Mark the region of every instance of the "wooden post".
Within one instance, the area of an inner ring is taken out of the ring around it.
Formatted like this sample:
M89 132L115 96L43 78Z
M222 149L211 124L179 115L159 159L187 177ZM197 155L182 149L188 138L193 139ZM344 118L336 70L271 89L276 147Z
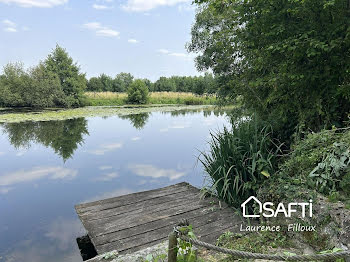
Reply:
M175 233L176 232L173 232L169 234L169 238L168 253L168 262L176 262L177 260L177 237Z

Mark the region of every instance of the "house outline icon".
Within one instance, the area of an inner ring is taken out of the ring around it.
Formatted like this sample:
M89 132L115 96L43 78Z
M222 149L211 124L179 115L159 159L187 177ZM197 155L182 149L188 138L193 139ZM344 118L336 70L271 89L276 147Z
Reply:
M241 206L243 210L243 217L252 218L256 217L260 217L260 215L262 212L262 203L254 196L250 196L246 201L241 204ZM252 200L253 200L257 203L259 204L259 212L260 214L258 215L254 215L256 214L252 215L246 214L247 211L245 206L246 206L247 203L251 201Z

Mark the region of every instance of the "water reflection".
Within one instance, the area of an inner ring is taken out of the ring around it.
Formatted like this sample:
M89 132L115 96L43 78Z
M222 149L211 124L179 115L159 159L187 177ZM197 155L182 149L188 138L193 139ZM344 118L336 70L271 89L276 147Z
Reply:
M205 149L210 130L220 128L228 123L227 118L223 115L209 111L156 112L127 116L93 117L61 121L37 122L28 122L17 124L0 124L0 262L44 261L77 262L82 261L76 242L76 238L85 234L80 229L81 224L73 208L75 204L93 201L140 191L153 189L185 181L199 187L203 184L202 168L196 165L199 152Z
M122 119L126 119L129 120L136 129L140 130L144 128L149 118L150 114L151 113L141 113L139 114L135 114L123 116L121 116Z
M62 157L64 161L72 157L75 150L84 143L84 135L89 135L87 127L87 120L83 118L77 118L79 119L74 119L59 121L33 122L13 123L5 123L1 124L3 131L8 137L9 142L17 149L26 148L30 148L32 144L39 143L43 144L44 146L52 148L56 154Z

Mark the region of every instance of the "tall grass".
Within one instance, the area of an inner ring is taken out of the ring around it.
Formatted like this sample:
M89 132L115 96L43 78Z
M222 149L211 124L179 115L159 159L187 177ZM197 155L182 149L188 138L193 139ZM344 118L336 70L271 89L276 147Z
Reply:
M195 105L216 104L216 97L211 95L212 96L199 96L192 93L178 92L150 92L149 104L176 104ZM102 105L122 105L127 104L126 100L127 100L127 93L103 92L85 92L86 95L91 105L97 106Z
M229 204L237 208L251 195L256 195L257 190L263 181L269 178L275 171L277 167L277 159L280 148L272 139L272 129L268 126L264 126L262 122L254 116L252 119L242 119L237 122L231 121L231 129L225 128L220 132L211 134L211 140L209 143L210 148L208 152L203 152L198 160L203 164L205 172L209 175L211 183L209 189L219 197Z

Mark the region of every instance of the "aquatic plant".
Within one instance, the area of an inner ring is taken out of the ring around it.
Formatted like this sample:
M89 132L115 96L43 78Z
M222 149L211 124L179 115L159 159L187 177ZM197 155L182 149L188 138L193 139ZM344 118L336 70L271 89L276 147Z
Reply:
M208 152L203 152L199 158L204 167L205 172L209 175L210 181L209 190L229 204L237 208L251 195L256 195L256 192L263 181L270 177L275 171L277 167L277 157L280 151L280 147L273 141L272 134L272 130L270 126L265 126L255 115L252 119L243 119L239 122L232 122L231 130L225 127L222 131L211 134L211 141L208 143L210 148Z

